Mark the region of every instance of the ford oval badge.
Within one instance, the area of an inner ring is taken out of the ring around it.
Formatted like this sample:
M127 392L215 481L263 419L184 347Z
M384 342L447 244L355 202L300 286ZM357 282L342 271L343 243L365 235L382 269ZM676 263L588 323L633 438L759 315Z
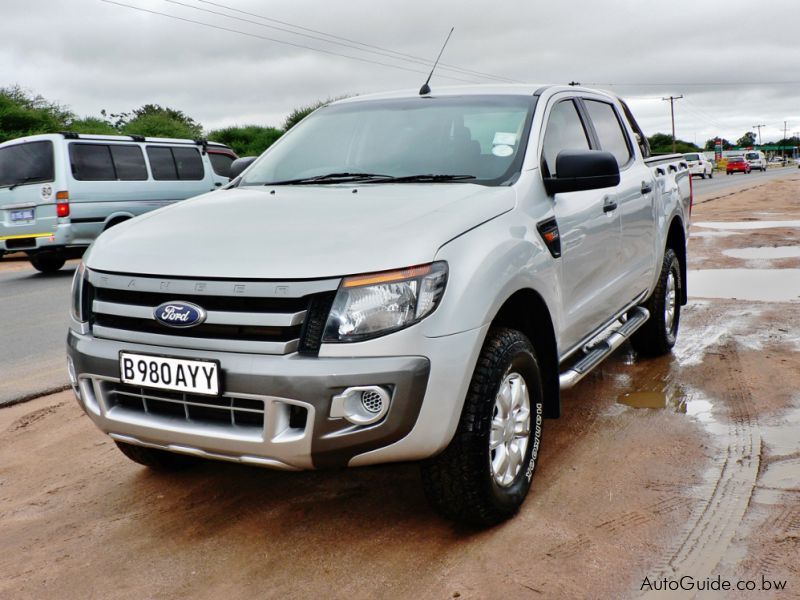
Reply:
M207 315L205 310L194 304L186 302L176 301L163 303L155 308L153 312L155 319L160 323L169 327L184 328L192 327L203 323L206 319Z

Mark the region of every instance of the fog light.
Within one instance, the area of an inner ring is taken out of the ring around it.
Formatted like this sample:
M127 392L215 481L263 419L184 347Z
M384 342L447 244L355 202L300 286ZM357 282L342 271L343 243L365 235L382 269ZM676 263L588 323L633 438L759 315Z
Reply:
M391 400L390 392L386 388L379 386L359 386L346 389L343 393L332 398L330 417L335 418L344 418L355 425L367 425L377 422L383 418L388 411Z

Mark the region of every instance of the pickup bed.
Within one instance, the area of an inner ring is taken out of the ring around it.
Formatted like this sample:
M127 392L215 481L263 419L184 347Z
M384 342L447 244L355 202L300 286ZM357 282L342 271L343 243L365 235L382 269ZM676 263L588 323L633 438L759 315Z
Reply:
M73 283L67 366L78 401L97 426L112 437L128 458L154 468L184 468L202 457L291 470L420 460L424 487L431 504L447 518L488 526L514 515L528 494L543 437L543 420L560 415L560 396L627 340L642 356L668 354L675 342L686 293L686 243L691 207L691 176L683 156L650 157L646 139L623 100L604 92L565 85L447 88L426 94L400 93L360 97L333 103L313 113L233 179L226 189L137 217L102 234L84 257Z

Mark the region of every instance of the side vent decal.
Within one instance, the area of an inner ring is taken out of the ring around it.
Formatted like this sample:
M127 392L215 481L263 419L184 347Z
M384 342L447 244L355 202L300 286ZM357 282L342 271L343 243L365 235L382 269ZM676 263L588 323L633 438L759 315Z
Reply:
M560 236L556 220L555 218L551 218L537 224L537 228L543 240L554 258L559 258L561 255L561 251Z

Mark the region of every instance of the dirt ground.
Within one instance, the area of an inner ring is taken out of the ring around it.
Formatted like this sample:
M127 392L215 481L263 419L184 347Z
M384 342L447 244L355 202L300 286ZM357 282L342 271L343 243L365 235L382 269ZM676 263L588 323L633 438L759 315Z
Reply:
M153 473L128 461L83 415L69 391L0 410L0 598L465 598L632 598L646 595L656 580L686 578L754 582L757 591L700 595L704 597L800 598L800 336L800 312L797 300L755 301L730 297L692 297L682 313L680 337L672 356L642 361L625 347L563 398L563 418L546 422L541 457L532 492L517 518L487 531L468 530L443 521L427 508L415 464L291 474L211 462L178 475ZM714 223L800 219L800 178L796 178L695 205L693 220L711 227L694 227L690 247L690 279L711 269L777 270L778 293L795 284L787 275L800 267L800 257L740 259L722 253L733 249L798 247L799 226L731 231ZM759 591L766 581L786 581L785 591ZM754 285L736 270L741 289ZM694 597L693 590L664 597Z

